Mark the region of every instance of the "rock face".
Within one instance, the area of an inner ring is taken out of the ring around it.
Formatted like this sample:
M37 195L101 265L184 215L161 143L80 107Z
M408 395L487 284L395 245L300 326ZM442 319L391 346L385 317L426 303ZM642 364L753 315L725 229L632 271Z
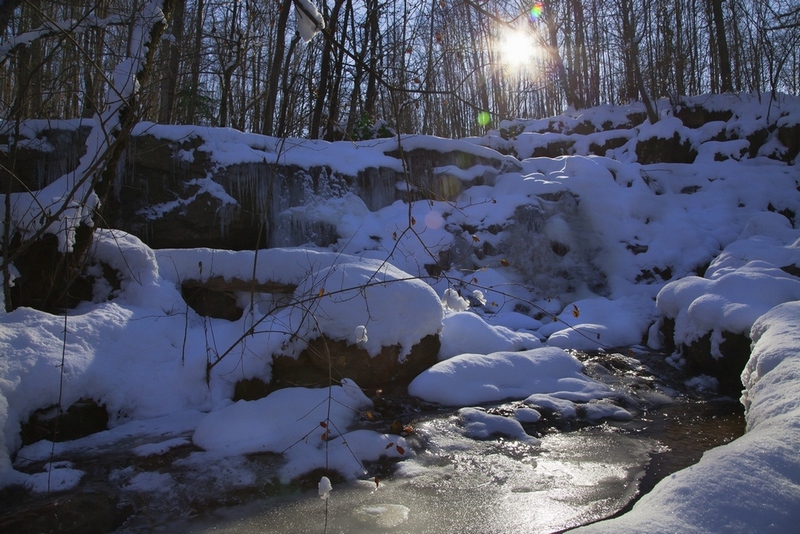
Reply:
M631 111L625 124L594 124L580 118L548 119L532 129L521 122L510 121L494 136L479 141L499 152L475 150L475 144L456 140L446 152L427 149L422 141L400 150L394 140L382 140L383 162L349 170L337 170L323 163L325 157L290 159L274 154L297 149L271 147L269 139L241 134L230 142L246 157L221 159L202 134L203 129L187 127L185 134L177 135L156 125L144 125L132 136L112 196L103 207L103 216L109 226L135 234L153 248L184 248L205 247L240 250L311 243L325 247L338 239L332 223L294 209L321 200L356 195L371 212L400 200L436 199L451 200L468 187L492 183L497 173L509 171L515 160L499 155L513 153L518 157L555 157L567 154L593 154L615 158L615 151L633 151L641 164L664 162L691 163L699 156L704 143L714 142L705 149L715 159L754 157L767 145L777 147L762 155L789 162L800 154L800 126L777 116L764 130L742 132L731 109L707 108L694 101L674 104L666 121L675 125L674 133L662 126L654 130L643 114ZM0 148L14 138L18 139L15 152L0 150L0 182L9 182L12 191L38 189L74 167L85 148L83 142L90 128L68 121L47 124L33 120L18 133L0 133ZM523 136L530 140L528 152L517 155L508 141ZM3 169L15 168L14 179ZM251 153L265 153L261 161Z
M400 346L383 347L380 353L372 357L362 348L339 341L335 341L321 337L312 340L307 347L296 359L288 356L274 357L272 368L272 385L275 389L292 386L317 387L327 386L344 378L351 378L364 390L390 389L406 385L421 372L436 363L440 344L438 336L430 335L420 340L403 361L399 361Z
M711 355L711 333L707 334L699 339L688 345L681 344L676 346L674 341L675 321L669 318L664 318L661 327L661 331L665 344L664 349L668 352L678 352L686 361L685 370L688 375L693 376L704 375L711 376L717 379L719 383L719 393L738 399L743 389L741 374L750 357L751 340L747 336L725 332L721 333L724 341L719 345L719 351L722 355L723 365Z
M59 414L56 407L36 411L30 418L28 422L22 425L21 432L22 445L26 445L44 439L59 442L77 439L107 429L109 417L104 406L91 399L80 399Z
M741 378L741 373L749 359L751 342L747 336L723 332L722 336L724 340L719 347L722 358L722 362L715 360L711 355L711 334L707 335L688 346L684 347L683 354L686 361L686 371L690 376L705 375L712 376L719 381L719 393L738 399L743 389Z

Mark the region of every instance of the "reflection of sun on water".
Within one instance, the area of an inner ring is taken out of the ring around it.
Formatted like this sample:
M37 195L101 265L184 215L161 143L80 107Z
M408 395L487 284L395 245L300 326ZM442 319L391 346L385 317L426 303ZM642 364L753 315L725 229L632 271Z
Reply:
M512 69L517 70L524 68L533 62L537 55L538 47L531 32L526 31L506 29L500 35L496 46L502 64Z

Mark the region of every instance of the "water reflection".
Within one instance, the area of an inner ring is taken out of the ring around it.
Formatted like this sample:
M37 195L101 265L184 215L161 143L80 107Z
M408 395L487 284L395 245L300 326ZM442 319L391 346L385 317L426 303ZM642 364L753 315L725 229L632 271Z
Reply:
M526 533L552 532L609 516L624 506L634 495L650 453L660 448L655 440L629 436L603 427L593 427L569 433L545 435L539 447L503 440L477 441L461 436L452 417L437 417L417 424L420 451L413 459L402 462L393 476L378 487L371 481L336 485L326 504L310 491L293 502L277 499L269 499L249 505L216 512L210 516L188 522L183 530L196 533L324 532L327 505L328 532L373 532L384 529L399 533L505 532Z

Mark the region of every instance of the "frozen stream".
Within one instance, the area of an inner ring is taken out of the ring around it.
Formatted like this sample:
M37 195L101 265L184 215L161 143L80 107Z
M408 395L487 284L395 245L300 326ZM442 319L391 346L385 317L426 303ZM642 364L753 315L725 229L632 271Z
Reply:
M595 521L625 510L643 492L649 491L658 480L697 461L705 450L736 438L744 430L740 404L729 399L709 400L697 394L685 394L673 387L680 385L679 374L660 368L659 380L649 373L652 369L629 357L582 356L591 375L626 391L641 410L635 420L566 430L549 427L528 430L542 438L538 446L503 438L481 441L465 437L454 414L426 415L415 421L411 442L415 444L416 456L397 465L395 470L377 485L372 481L335 483L328 503L318 498L314 489L258 499L240 506L219 508L174 526L180 530L195 533L327 532L475 533L551 533ZM512 408L512 404L490 407L496 414Z
M608 516L625 506L635 495L649 452L659 447L654 439L642 439L598 427L546 436L539 447L504 440L476 441L460 436L447 419L435 419L421 424L418 431L428 439L428 449L400 466L397 474L380 483L335 484L328 503L328 532L380 532L437 533L470 532L498 533L552 532ZM261 500L246 506L220 511L186 525L188 532L258 533L265 532L324 532L326 503L317 497L316 492L307 492L288 499Z
M625 407L636 414L631 421L591 425L586 422L549 419L525 426L526 432L541 439L538 445L501 437L481 441L465 436L455 411L438 410L397 395L384 409L385 420L363 424L386 427L393 419L412 427L406 439L412 449L403 462L367 465L369 472L381 475L378 485L373 479L347 482L330 474L334 487L327 502L317 496L316 486L322 473L313 473L288 486L275 482L280 456L272 454L211 458L191 444L191 429L197 424L186 420L186 432L165 434L156 427L130 433L123 439L95 435L67 443L53 461L68 462L86 473L80 484L69 491L37 496L6 490L0 497L0 532L40 531L141 533L146 532L238 533L358 532L437 533L551 533L617 514L664 476L696 462L704 451L736 438L744 431L741 405L731 399L720 400L687 390L679 373L659 365L664 356L580 355L588 374L624 392ZM131 454L133 450L169 442L177 444L165 452L144 456ZM483 407L496 415L510 412L514 403ZM31 464L32 472L42 467Z

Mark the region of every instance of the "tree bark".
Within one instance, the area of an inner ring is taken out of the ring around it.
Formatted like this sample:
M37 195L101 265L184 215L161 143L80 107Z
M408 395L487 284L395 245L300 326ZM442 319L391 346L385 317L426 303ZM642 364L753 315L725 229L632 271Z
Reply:
M171 24L173 40L166 45L164 52L164 56L167 60L163 69L160 92L159 116L158 121L163 124L169 124L173 122L177 91L179 79L181 54L183 47L184 28L185 0L176 0Z
M716 43L721 81L720 91L724 93L733 91L730 57L725 30L724 15L723 17L722 4L723 0L710 0L715 28Z

